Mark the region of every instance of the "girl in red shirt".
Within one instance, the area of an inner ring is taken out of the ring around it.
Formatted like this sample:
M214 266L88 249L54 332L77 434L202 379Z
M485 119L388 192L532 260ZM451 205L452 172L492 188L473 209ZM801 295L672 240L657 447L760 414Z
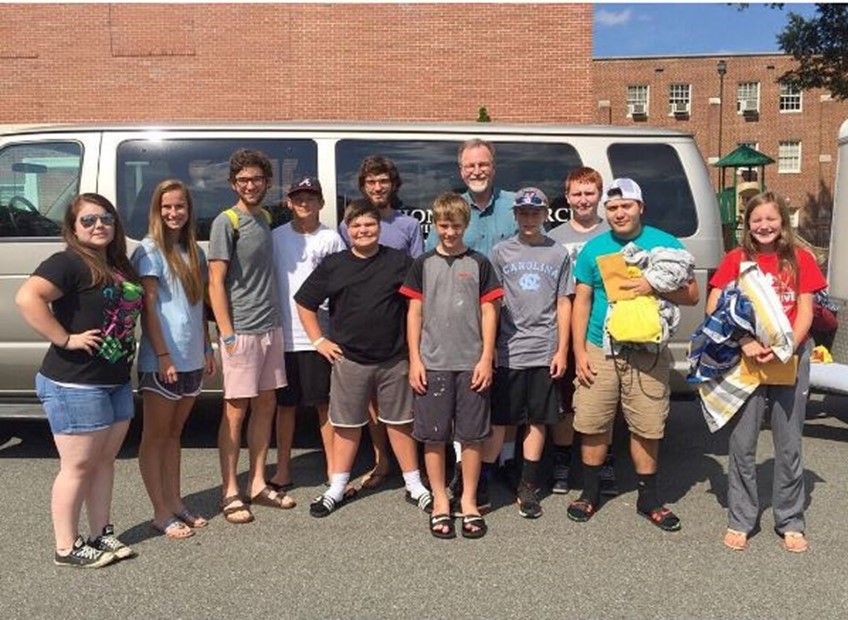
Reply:
M785 199L774 192L763 192L750 199L745 208L742 245L726 255L710 282L711 289L706 306L707 314L714 311L723 288L736 280L742 261L754 261L772 284L792 327L798 362L798 374L794 385L760 385L730 423L728 478L728 526L723 543L735 551L747 549L749 535L755 530L759 516L756 470L756 445L763 417L768 409L774 446L773 508L775 532L780 536L787 551L802 552L807 550L804 515L805 494L801 448L809 381L811 342L808 335L813 315L813 294L828 285L812 254L796 244ZM749 335L741 340L742 355L764 364L776 358L771 350Z

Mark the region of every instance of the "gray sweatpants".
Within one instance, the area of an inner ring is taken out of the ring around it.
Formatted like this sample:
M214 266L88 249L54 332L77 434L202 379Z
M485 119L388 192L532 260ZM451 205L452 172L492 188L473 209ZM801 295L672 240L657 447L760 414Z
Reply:
M756 468L757 441L765 412L769 409L774 448L774 470L772 496L775 530L780 535L788 531L805 532L804 514L805 492L801 445L809 387L810 355L812 344L809 339L799 353L798 379L794 386L762 385L751 395L742 409L733 416L734 427L731 432L729 444L728 499L728 527L748 534L756 527L759 511Z

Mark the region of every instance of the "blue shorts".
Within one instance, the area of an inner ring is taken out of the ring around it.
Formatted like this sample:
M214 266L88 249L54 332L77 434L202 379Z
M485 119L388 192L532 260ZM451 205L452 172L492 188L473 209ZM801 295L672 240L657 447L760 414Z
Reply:
M53 434L78 434L95 432L109 427L116 423L132 419L134 412L133 396L131 383L114 386L94 386L81 388L65 387L38 373L35 378L36 393L44 408Z

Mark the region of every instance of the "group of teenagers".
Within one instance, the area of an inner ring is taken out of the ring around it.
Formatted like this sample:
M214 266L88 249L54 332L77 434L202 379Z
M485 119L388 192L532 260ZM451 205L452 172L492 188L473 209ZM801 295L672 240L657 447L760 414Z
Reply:
M213 220L207 253L197 244L190 190L177 178L160 182L151 198L148 234L130 257L120 217L111 201L95 193L80 194L68 207L62 226L66 249L46 259L18 291L16 301L24 319L51 344L35 381L61 461L51 500L56 565L95 568L135 554L116 535L110 516L115 460L134 412L130 374L136 355L136 321L142 319L137 365L144 420L138 465L153 508L152 527L171 539L188 539L209 522L184 502L180 489L180 436L205 378L217 372L207 314L214 314L223 380L224 401L218 439L222 484L221 514L230 524L253 522L255 506L294 508L290 462L296 408L315 407L326 460L327 483L308 508L313 517L327 517L366 488L382 486L391 471L391 451L402 473L406 500L429 515L428 530L435 538L482 538L487 532L488 484L501 459L514 462L516 429L521 429L521 462L512 486L521 517L541 517L540 491L568 492L573 432L581 433L582 493L566 510L572 521L587 522L615 486L605 471L615 416L622 413L630 433L630 451L637 479L637 513L664 531L680 530L680 520L660 499L657 486L658 451L669 410L670 356L664 341L650 346L611 342L606 328L610 306L600 258L630 249L686 252L680 240L641 221L647 205L637 182L623 177L605 185L597 170L577 168L564 181L571 219L548 232L549 200L541 190L529 186L513 193L495 187L495 147L477 138L459 145L458 162L466 193L441 193L432 206L432 227L425 244L418 221L395 209L401 178L392 161L379 155L364 159L357 178L363 197L348 204L337 232L319 221L325 197L317 177L295 179L286 192L291 221L272 230L263 202L274 177L271 161L260 151L241 149L230 158L229 180L238 200ZM801 443L808 385L812 296L827 285L812 255L795 244L784 198L766 191L747 202L741 245L727 254L709 282L708 315L746 262L754 261L775 289L792 328L799 364L794 385L760 385L731 422L726 546L744 550L759 521L755 447L763 416L768 410L775 444L774 527L788 551L806 551ZM632 298L649 296L676 306L697 304L700 293L691 272L669 286L636 269L621 286ZM375 466L356 484L351 474L364 427L370 428ZM775 357L768 344L747 333L739 337L742 355L762 363ZM237 478L242 429L246 419L249 466L244 490ZM547 437L555 450L552 481L541 465ZM266 480L266 459L276 423L277 465ZM457 453L452 481L447 479L449 445ZM83 504L91 535L79 534Z

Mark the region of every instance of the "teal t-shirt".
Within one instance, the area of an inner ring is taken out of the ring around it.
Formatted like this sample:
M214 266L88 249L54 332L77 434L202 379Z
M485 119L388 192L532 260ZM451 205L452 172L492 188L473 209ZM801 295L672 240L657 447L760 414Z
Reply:
M641 249L649 251L658 247L677 249L684 249L683 244L675 237L652 226L643 226L641 233L634 239L625 240L617 237L610 231L603 233L587 242L578 256L574 269L575 282L590 286L593 290L593 298L587 332L587 340L598 347L603 347L603 331L608 305L608 300L596 259L601 256L620 252L623 247L632 242Z

